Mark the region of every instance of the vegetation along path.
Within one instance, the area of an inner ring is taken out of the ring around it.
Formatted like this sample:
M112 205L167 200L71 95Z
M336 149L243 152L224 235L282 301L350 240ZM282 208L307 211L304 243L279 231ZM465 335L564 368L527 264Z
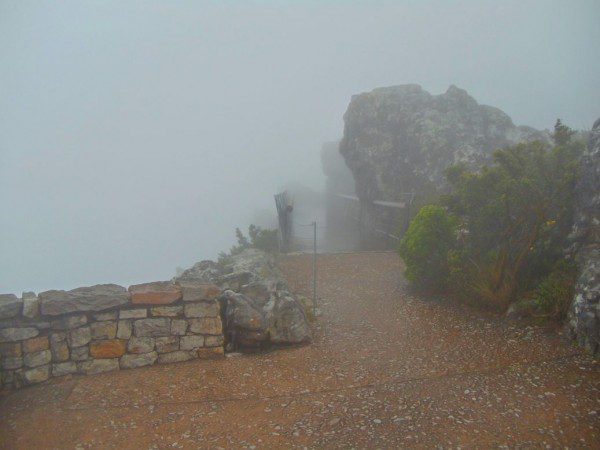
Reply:
M518 325L453 304L410 296L398 284L402 266L394 253L358 253L319 256L319 283L322 311L313 345L254 355L230 356L218 361L197 361L58 380L16 392L0 399L0 446L4 448L172 448L375 447L379 448L418 447L482 447L499 446L600 448L600 370L597 362L561 339L557 333ZM308 294L311 286L311 260L309 255L289 256L281 263L293 288Z

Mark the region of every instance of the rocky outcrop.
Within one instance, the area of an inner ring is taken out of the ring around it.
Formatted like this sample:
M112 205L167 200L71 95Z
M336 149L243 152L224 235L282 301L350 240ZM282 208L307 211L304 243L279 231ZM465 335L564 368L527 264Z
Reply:
M259 250L250 248L229 257L221 264L205 261L198 263L174 279L181 287L192 282L213 283L225 292L220 298L223 314L226 340L229 349L256 350L272 344L285 345L305 343L311 341L311 330L309 325L305 303L291 293L283 276L276 264L274 256Z
M573 248L573 253L578 264L580 272L575 289L575 296L569 314L569 328L572 336L583 346L593 353L598 353L600 349L600 118L595 122L591 132L586 150L582 159L581 174L577 187L575 222L571 236L574 243Z
M505 113L494 107L479 104L465 91L451 85L443 95L432 95L417 85L412 84L376 89L368 93L353 96L344 117L345 125L343 138L340 145L340 152L354 175L357 195L362 199L399 201L403 200L401 193L416 192L418 196L425 197L444 188L444 170L452 164L463 163L471 167L478 167L489 161L493 150L524 141L539 140L549 141L549 134L526 127L517 127Z

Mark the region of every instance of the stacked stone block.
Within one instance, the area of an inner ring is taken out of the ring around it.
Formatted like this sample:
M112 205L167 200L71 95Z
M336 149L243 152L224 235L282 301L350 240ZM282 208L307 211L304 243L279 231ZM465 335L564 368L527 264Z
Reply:
M180 362L196 358L208 358L223 355L223 327L218 299L221 293L217 286L196 282L180 283L155 282L131 286L127 289L111 284L79 288L69 291L47 291L39 294L25 293L20 299L13 295L0 295L0 387L15 388L41 382L53 377L71 374L94 374L113 370L134 368L160 363Z

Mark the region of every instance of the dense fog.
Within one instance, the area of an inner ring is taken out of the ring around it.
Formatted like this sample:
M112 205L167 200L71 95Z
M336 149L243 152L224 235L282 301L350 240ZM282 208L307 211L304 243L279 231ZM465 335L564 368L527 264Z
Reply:
M317 190L323 187L320 146L343 135L343 115L352 95L382 86L416 82L432 93L443 93L451 83L465 89L480 102L500 107L518 124L550 129L558 116L572 128L588 129L599 114L600 81L600 7L597 1L475 1L304 1L150 2L146 1L62 2L1 1L0 7L0 292L65 288L108 282L123 284L171 278L177 266L185 267L229 248L234 242L236 229L275 214L273 194L288 183L300 183Z

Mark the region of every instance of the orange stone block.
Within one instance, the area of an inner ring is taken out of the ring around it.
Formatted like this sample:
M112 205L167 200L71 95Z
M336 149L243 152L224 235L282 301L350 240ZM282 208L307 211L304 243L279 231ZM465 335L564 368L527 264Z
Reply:
M156 282L133 285L128 288L131 296L131 303L135 304L152 305L165 305L173 303L181 299L182 297L182 292L180 286L174 284L168 281Z
M112 339L111 340L95 341L90 344L90 355L94 358L100 359L113 358L119 357L125 354L126 348L126 340Z

